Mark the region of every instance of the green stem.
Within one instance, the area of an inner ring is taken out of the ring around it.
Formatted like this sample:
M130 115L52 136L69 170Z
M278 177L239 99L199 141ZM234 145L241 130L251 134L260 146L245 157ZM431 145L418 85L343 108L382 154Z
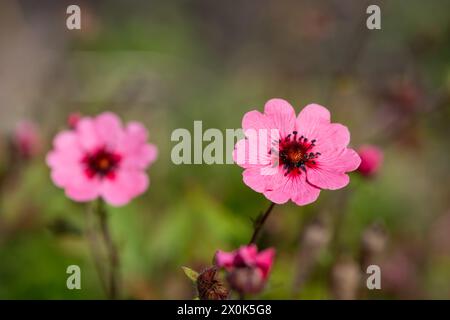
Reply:
M345 220L348 213L348 204L352 191L351 186L347 186L347 189L342 190L342 194L337 203L336 208L337 208L335 217L333 234L332 235L331 247L331 251L336 257L342 252L343 248L343 240L342 238L345 225Z
M99 246L100 242L97 235L95 217L94 213L95 209L94 205L90 205L87 209L86 230L86 234L90 247L91 252L94 262L95 267L101 284L104 291L108 293L108 285L104 277L105 273L102 263L102 252Z
M108 223L108 216L103 200L99 199L97 206L97 212L99 217L100 223L100 227L103 239L106 247L108 259L109 267L109 275L108 298L113 300L117 299L118 295L119 271L119 257L117 249L115 244L112 239Z
M254 228L254 231L250 241L249 244L255 244L258 238L263 226L268 218L273 209L275 205L275 203L271 202L270 206L268 208L262 216L256 220Z

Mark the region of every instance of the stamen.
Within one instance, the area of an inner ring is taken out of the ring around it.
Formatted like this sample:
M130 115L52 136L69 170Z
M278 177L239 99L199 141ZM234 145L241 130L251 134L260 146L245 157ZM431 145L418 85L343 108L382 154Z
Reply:
M305 171L306 173L308 167L317 165L315 159L320 156L320 152L312 152L315 145L316 139L309 140L305 136L301 135L298 139L297 137L298 131L292 131L292 134L285 135L284 139L279 139L279 144L277 152L273 147L268 153L270 154L278 153L279 164L285 172L284 175L298 175ZM292 140L291 138L293 134L294 138Z
M88 154L83 158L82 162L85 166L85 173L88 178L93 178L96 176L103 178L114 179L116 176L115 172L118 167L121 160L121 156L117 154L113 153L109 151L105 148L101 148L96 151L90 154Z

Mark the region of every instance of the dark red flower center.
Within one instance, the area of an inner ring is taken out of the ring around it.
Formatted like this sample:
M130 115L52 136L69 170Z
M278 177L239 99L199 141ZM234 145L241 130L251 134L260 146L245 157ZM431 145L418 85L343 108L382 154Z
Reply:
M85 166L85 174L90 178L96 177L114 179L115 177L116 171L121 161L121 156L118 154L109 151L105 148L101 148L96 151L88 154L83 158L82 162Z
M310 140L302 135L298 138L297 131L293 131L292 134L288 134L285 138L278 141L279 149L279 165L282 166L285 171L285 177L289 174L298 175L302 171L306 172L306 168L316 166L316 160L321 154L318 152L312 152L312 150L315 146L316 139ZM275 152L273 148L270 152L271 153Z

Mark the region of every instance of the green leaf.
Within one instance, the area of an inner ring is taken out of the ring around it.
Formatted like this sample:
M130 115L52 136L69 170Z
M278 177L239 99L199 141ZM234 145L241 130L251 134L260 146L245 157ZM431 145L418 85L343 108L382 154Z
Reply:
M197 280L197 279L199 275L198 272L195 271L187 267L185 267L183 266L182 268L187 277L193 281L195 284Z

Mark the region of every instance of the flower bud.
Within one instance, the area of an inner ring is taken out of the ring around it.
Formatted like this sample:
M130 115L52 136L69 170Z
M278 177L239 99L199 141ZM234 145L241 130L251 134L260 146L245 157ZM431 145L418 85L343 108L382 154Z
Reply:
M75 129L78 123L82 117L81 113L77 112L74 112L69 115L67 119L67 124L71 129Z
M23 121L18 123L13 133L12 139L12 143L15 151L22 157L28 159L38 154L41 149L41 143L39 131L35 124L29 121Z
M378 147L371 145L366 145L361 147L358 151L361 161L360 165L357 170L362 175L367 177L371 177L377 174L382 164L383 160L383 152Z
M217 278L217 269L214 267L212 267L207 269L200 274L197 279L197 287L199 295L200 300L224 300L228 298L229 292L228 288L223 284L224 283Z

